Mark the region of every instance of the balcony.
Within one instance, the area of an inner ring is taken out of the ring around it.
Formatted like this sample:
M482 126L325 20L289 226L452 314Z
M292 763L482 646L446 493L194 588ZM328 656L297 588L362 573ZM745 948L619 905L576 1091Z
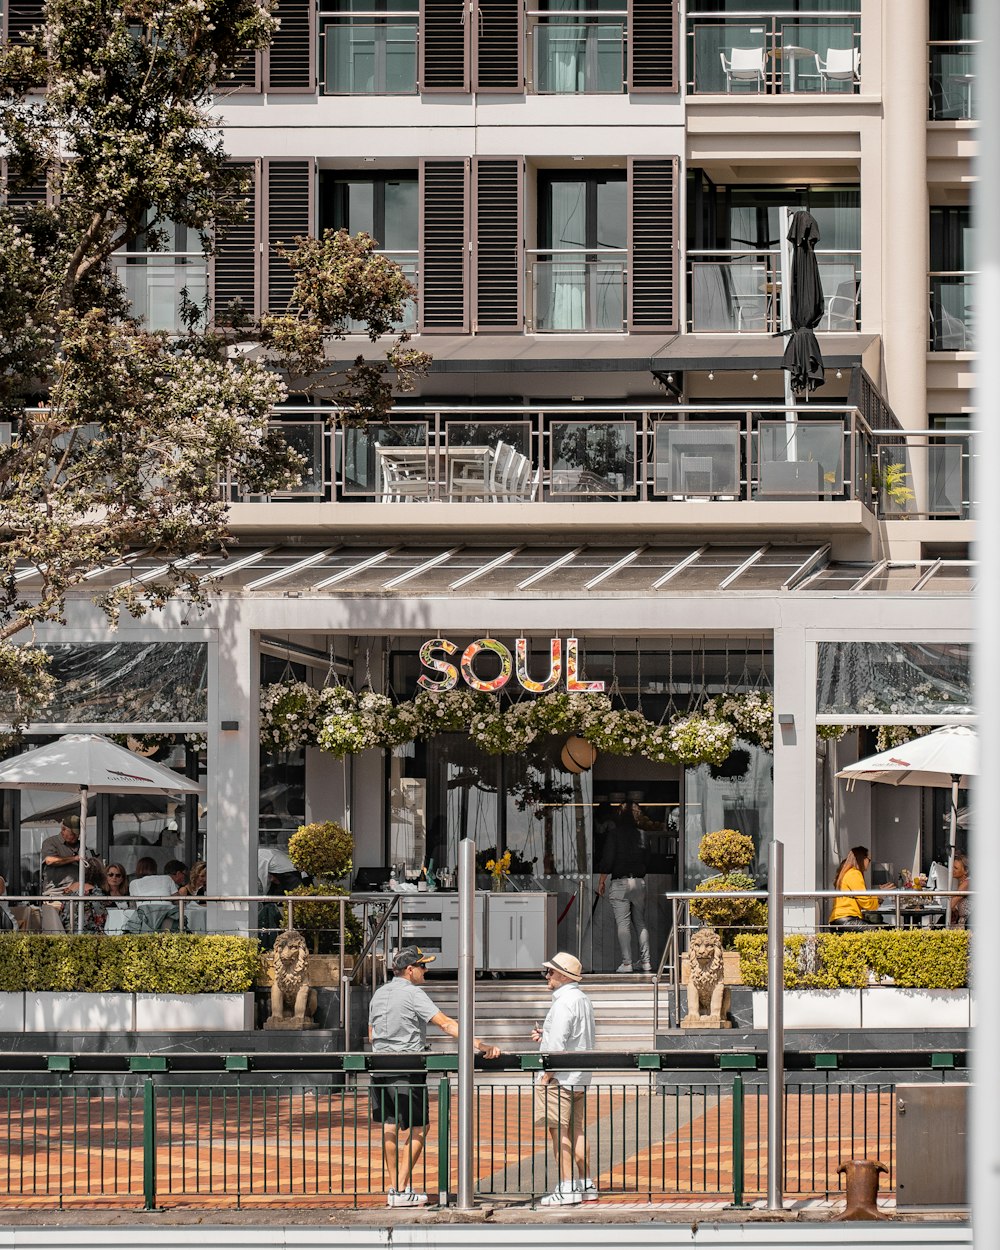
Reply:
M532 68L534 92L540 94L621 94L625 88L625 48L626 14L596 9L554 13L550 10L528 12L529 64Z
M782 300L779 251L739 250L688 250L688 332L699 333L773 334L782 327ZM816 332L852 333L860 328L860 253L817 250L817 255L827 308Z
M361 95L413 95L417 90L418 15L412 11L320 13L320 44L321 90L323 94Z
M933 272L929 275L930 283L930 350L935 351L970 351L975 349L974 332L974 285L977 274L967 271L952 271L948 272Z
M929 45L929 119L933 121L964 121L977 119L974 109L975 62L976 43L972 41L932 41Z
M177 334L183 333L186 328L181 317L181 311L185 302L205 309L208 298L208 262L203 253L131 252L114 254L112 261L115 275L126 291L134 316L141 318L147 328Z
M535 333L622 333L626 331L627 283L627 250L614 248L598 249L567 248L563 249L529 249L527 284L529 295L528 330Z
M688 13L686 31L688 46L688 93L698 95L778 95L857 94L860 90L860 10L847 8L834 12L785 12L757 11Z
M418 281L418 263L419 253L415 250L381 252L399 266L407 280L416 288ZM397 333L403 330L414 332L417 327L417 298L410 298L404 305L404 311L402 319L394 324L393 329ZM367 333L365 322L350 320L347 327L349 333Z
M340 503L453 503L545 505L555 503L661 503L666 510L684 503L801 504L861 503L867 512L881 519L969 519L974 499L972 433L873 429L853 406L809 404L792 418L782 405L678 405L668 413L635 407L494 408L472 415L465 409L405 408L389 421L363 427L330 428L314 408L274 422L308 461L302 484L280 497L286 500ZM231 502L253 502L232 490Z

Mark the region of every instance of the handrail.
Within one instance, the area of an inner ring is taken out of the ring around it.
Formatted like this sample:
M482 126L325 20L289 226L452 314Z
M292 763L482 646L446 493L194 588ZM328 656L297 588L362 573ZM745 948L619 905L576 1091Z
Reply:
M398 930L401 936L403 919L401 903L404 895L390 892L385 895L388 905L376 923L368 940L363 946L349 975L344 972L343 959L341 963L341 993L340 1012L341 1024L344 1034L345 1047L349 1049L351 1040L351 1011L352 989L359 974L363 973L366 959L371 955L372 959L372 981L374 985L376 963L374 952L375 945L385 929L393 913L397 912Z
M822 10L797 10L793 11L769 9L750 10L702 11L688 7L686 15L688 19L697 18L701 20L708 18L730 21L734 19L753 18L751 19L813 17L825 19L830 18L858 18L862 16L860 9L830 11Z
M628 256L628 248L615 248L595 246L582 245L575 247L564 248L552 247L525 248L526 255L558 255L605 254L617 256Z

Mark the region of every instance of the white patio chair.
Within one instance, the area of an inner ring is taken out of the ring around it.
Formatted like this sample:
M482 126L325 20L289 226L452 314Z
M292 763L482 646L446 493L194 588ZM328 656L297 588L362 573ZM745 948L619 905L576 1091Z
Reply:
M507 475L511 460L515 454L514 447L499 440L490 464L489 486L491 499L495 502L501 501L507 497Z
M382 447L377 441L374 445L380 480L380 496L382 502L407 502L429 499L431 484L428 476L426 462L413 463L393 455L392 449Z
M860 83L860 50L856 48L828 48L825 61L817 52L816 57L816 65L821 81L821 91L827 91L829 82L849 82L855 84Z
M732 92L733 82L755 82L758 93L763 90L765 83L765 50L762 46L751 48L733 48L728 61L725 53L720 50L720 58L725 76L727 93Z

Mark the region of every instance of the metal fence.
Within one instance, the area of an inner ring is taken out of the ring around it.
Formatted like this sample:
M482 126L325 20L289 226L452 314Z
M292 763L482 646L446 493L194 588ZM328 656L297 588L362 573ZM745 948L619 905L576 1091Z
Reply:
M371 1119L371 1056L344 1055L342 1070L317 1072L178 1072L36 1076L3 1092L5 1133L0 1140L1 1206L222 1207L293 1204L357 1208L382 1206L390 1182L383 1161L381 1126ZM586 1095L583 1137L590 1173L604 1204L727 1200L738 1206L767 1192L767 1083L753 1056L725 1056L736 1070L661 1070L661 1055L590 1056L597 1069ZM895 1183L894 1074L807 1071L789 1074L785 1083L784 1193L795 1198L829 1198L840 1190L839 1164L847 1158L878 1157L891 1169L882 1190L891 1194ZM477 1198L531 1205L563 1179L548 1123L535 1121L539 1055L506 1056L477 1075L474 1098L474 1172ZM457 1089L453 1056L427 1057L428 1132L421 1152L401 1134L398 1148L414 1150L413 1186L446 1205L457 1186ZM566 1057L547 1056L554 1068Z

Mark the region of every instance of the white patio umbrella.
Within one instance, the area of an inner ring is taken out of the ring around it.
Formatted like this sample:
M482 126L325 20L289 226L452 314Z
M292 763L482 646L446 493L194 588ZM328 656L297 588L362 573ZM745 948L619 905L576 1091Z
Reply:
M198 783L123 748L100 735L73 734L0 763L0 789L52 790L57 791L78 790L80 798L80 821L79 896L84 896L86 829L89 795L99 793L143 793L160 796L202 792ZM82 930L83 910L81 906L77 927Z
M969 786L970 780L979 774L979 744L977 732L968 726L945 726L928 734L849 765L835 774L852 782L860 780L892 785L923 786L938 788L951 788L951 800L948 867L948 891L952 889L958 810L958 791ZM950 905L945 911L950 924Z

